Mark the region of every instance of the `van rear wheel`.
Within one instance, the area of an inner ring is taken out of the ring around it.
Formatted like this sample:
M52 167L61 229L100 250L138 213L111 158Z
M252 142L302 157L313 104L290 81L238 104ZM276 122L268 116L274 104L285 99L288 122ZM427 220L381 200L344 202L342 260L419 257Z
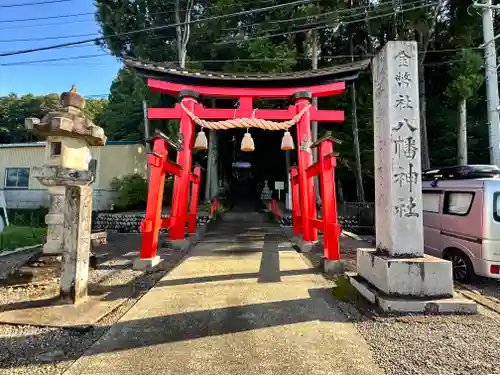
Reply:
M457 281L466 283L472 281L474 274L473 266L470 260L466 255L459 251L454 251L450 253L444 258L452 262L453 272L453 278Z

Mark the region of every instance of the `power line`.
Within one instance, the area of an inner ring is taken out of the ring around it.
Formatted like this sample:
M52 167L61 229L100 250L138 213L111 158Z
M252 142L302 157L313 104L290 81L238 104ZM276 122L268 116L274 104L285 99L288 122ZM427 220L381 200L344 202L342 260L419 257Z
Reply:
M65 15L61 15L44 17L31 18L19 19L4 20L0 21L0 24L5 23L15 23L22 22L35 21L53 19L67 18L76 17L87 15L92 15L95 13L93 12L88 12L86 13L81 13Z
M55 58L49 59L37 60L18 62L16 62L0 64L0 66L6 67L9 66L26 65L39 63L50 62L62 61L71 60L75 60L91 58L106 56L110 56L109 54L105 53L101 54L85 55L70 57Z
M101 41L111 38L134 35L140 33L166 29L189 24L196 24L208 21L218 20L233 17L263 12L286 7L311 3L319 0L299 0L288 3L276 5L244 11L194 20L187 22L181 22L160 26L119 33L105 37L95 38L59 44L50 46L34 48L10 52L2 53L0 55L2 57L23 54L60 48L75 45Z
M53 19L68 18L84 16L93 15L96 13L94 12L86 12L84 13L79 13L66 15L62 15L43 17L31 18L8 20L0 20L0 24L5 23L14 23L34 21L48 20ZM71 23L77 21L66 21L62 22L37 25L32 25L16 27L8 28L9 29L19 29L31 27L38 27ZM165 14L172 14L176 11L167 11L165 12L160 12L148 13L149 16ZM277 0L257 0L258 3L265 3L274 2ZM252 4L256 2L255 0L253 1L249 1L237 4L239 5ZM202 8L204 10L216 8L215 6L207 6ZM95 20L93 18L88 20L82 20L77 22L90 22ZM229 4L222 5L229 7ZM181 11L185 11L187 9L181 9Z
M276 23L274 22L282 23L309 18L321 17L333 12L330 12L321 14L315 14L304 17L298 17L280 21L265 21L251 24L246 26L242 25L240 28L224 29L222 30L240 30L243 28L250 26L256 26L268 23ZM336 21L343 21L346 17L349 18L363 16L363 20L366 20L366 11L367 6L360 6L347 9L342 9L333 13L351 12L360 9L366 9L362 14L352 14L344 16ZM387 9L380 9L380 7L385 7L386 5L390 5L392 9L392 0L382 3L378 4L378 8L372 10L376 13ZM319 25L324 26L325 20L314 23L308 23L300 25L296 25L296 27L314 26ZM258 35L263 34L267 32L274 31L279 31L279 28L273 28L275 29L262 30L257 32L253 34L247 34L247 36ZM153 36L149 38L149 40L164 39L167 41L175 41L175 38L167 39L161 36ZM405 4L405 6L409 6L413 4L420 4L427 0L416 0ZM157 50L165 47L156 47L158 48L153 48L153 50ZM222 38L215 41L216 42L225 40ZM304 30L305 31L309 31L312 29Z
M333 25L323 25L316 27L309 28L302 30L289 31L278 33L254 37L253 38L251 33L249 38L245 36L245 37L229 41L220 39L220 40L215 42L214 45L220 45L238 43L248 42L249 41L274 37L300 33L329 28L333 28ZM338 23L339 23L343 26L354 23L363 22L373 19L381 18L394 15L394 12L363 18L356 20L346 22L342 22L340 19ZM411 9L402 10L398 10L398 13L403 13L405 12L427 7L437 4L437 2L433 2L435 3L425 4L426 5L412 7Z
M92 19L87 19L83 20L76 20L61 22L62 21L49 23L30 25L22 26L18 26L6 27L0 28L0 31L8 30L12 30L23 29L40 27L51 26L59 25L64 24L69 24L91 22L96 22ZM0 24L2 23L0 20Z
M324 28L331 27L330 25L323 25L318 27L305 29L303 30L293 31L259 37L255 38L248 38L243 40L231 41L227 41L221 44L231 43L251 40L271 37L281 35L291 34L310 31L311 30ZM36 60L24 62L16 62L2 65L6 66L16 66L28 64L33 64L37 63L62 61L66 60L70 60L74 58L69 57L67 58L60 58L44 60ZM365 21L368 19L372 19L384 17L392 15L392 11L391 13L384 14L347 22L343 22L344 25L357 22ZM444 49L442 50L431 50L427 51L428 53L443 52L455 52L462 49ZM196 62L231 62L234 60L200 60ZM414 7L409 9L403 9L402 12L410 11L424 7L428 6L432 6L432 4L429 4L418 7ZM353 57L357 55L343 55L347 57ZM77 59L86 58L85 56L78 56ZM336 57L324 57L327 59L338 58ZM346 17L352 17L358 15L351 15ZM91 55L87 57L95 57L96 55ZM105 54L97 55L97 56L105 56ZM240 59L234 61L245 61ZM420 1L415 1L414 3L422 2ZM165 61L168 62L177 62L175 61ZM307 25L299 25L302 26L309 26ZM197 61L192 61L193 64ZM411 5L411 3L406 5Z
M42 1L27 3L16 4L0 5L0 8L23 7L24 6L45 5L56 3L60 3L74 1L72 0L45 0L47 1Z

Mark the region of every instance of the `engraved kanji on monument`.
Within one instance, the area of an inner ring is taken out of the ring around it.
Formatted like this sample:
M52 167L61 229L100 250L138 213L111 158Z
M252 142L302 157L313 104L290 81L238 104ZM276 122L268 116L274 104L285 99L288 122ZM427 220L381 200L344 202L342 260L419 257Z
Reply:
M418 51L416 42L389 42L376 57L373 64L374 78L373 82L374 96L374 118L375 174L376 194L379 198L376 203L377 250L387 252L391 256L421 257L424 253L422 213L422 196L418 80Z

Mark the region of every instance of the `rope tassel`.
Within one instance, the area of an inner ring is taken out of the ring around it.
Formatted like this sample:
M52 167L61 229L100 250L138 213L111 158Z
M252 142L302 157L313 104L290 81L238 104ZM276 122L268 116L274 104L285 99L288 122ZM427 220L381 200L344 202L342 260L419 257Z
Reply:
M255 149L254 142L251 135L247 129L247 133L245 133L241 143L241 151L246 152L253 152Z
M286 131L282 139L281 148L283 150L292 150L295 148L293 139L289 131Z
M205 133L203 129L203 127L198 133L194 144L193 149L202 150L207 150L208 148L208 141Z

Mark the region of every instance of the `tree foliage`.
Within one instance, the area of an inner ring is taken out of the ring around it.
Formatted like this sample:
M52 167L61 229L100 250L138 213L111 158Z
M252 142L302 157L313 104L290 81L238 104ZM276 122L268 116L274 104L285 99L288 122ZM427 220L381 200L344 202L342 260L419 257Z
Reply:
M372 2L367 0L318 0L311 4L283 7L263 12L248 13L191 24L186 61L186 67L229 72L288 72L311 68L311 29L315 29L319 39L319 68L371 57L390 39L416 40L419 44L421 69L425 68L424 83L425 88L427 135L431 166L454 165L457 145L457 95L468 97L468 132L469 163L488 163L488 139L482 57L471 49L482 43L481 15L467 11L473 0L449 0L445 1L413 0ZM179 53L176 27L158 28L186 18L185 10L189 7L188 1L193 4L190 15L191 20L198 20L288 3L292 0L193 0L96 0L96 18L106 39L101 45L117 57L128 55L151 61L178 64ZM143 78L124 68L118 74L110 89L109 104L98 113L98 122L105 128L110 139L139 139L143 137L143 125L142 100L146 99L149 106L172 106L176 99L151 93L146 87ZM352 182L355 163L352 142L350 93L348 89L344 94L331 98L320 98L319 107L323 109L343 109L347 115L344 124L319 124L320 133L328 129L345 142L337 147L342 158L337 172L346 186ZM363 174L368 185L373 174L373 128L371 72L367 70L357 81L357 110ZM25 132L17 132L16 127L30 111L17 106L17 99L9 96L0 100L0 142L22 141ZM177 123L155 121L154 125L175 136L177 130ZM120 36L114 35L151 27L157 30ZM273 103L259 103L259 105L285 105ZM350 37L354 45L351 53ZM176 13L176 3L180 10Z

